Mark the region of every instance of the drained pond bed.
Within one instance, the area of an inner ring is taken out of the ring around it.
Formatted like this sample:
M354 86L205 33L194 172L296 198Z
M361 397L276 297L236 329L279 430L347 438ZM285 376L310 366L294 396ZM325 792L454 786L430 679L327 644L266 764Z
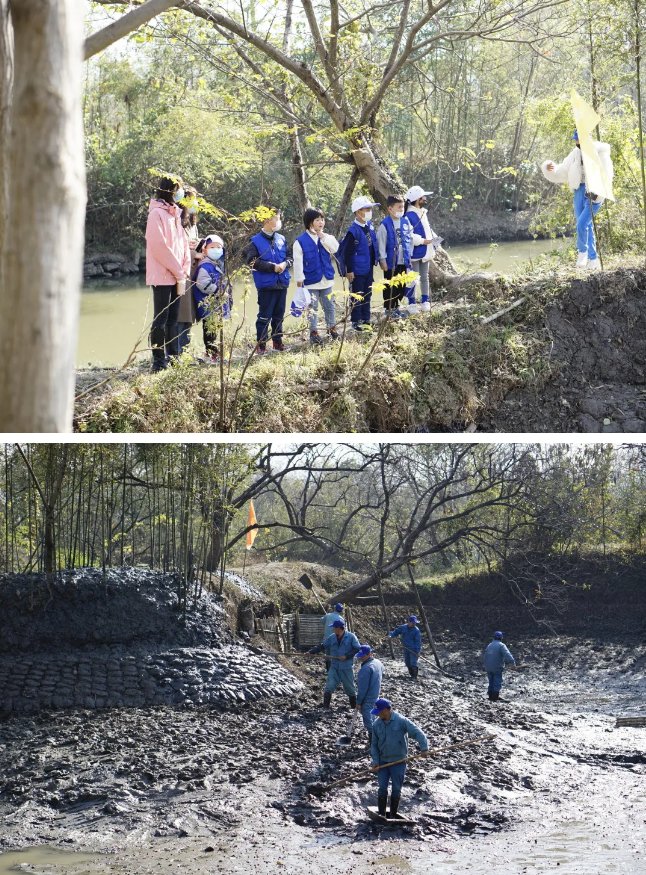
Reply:
M365 733L359 729L348 746L337 745L351 716L345 696L335 693L329 713L319 707L323 668L298 657L293 663L304 688L290 698L264 700L223 707L195 705L52 711L6 717L0 724L0 813L3 825L0 847L6 852L45 846L97 856L61 859L40 847L35 871L96 872L310 872L332 865L337 872L486 872L496 859L513 860L507 871L545 871L638 873L643 871L641 841L645 819L646 737L642 728L615 728L616 715L644 713L646 650L639 640L606 642L562 636L509 642L524 671L508 676L501 703L488 703L478 660L479 642L458 636L443 641L443 655L452 671L463 670L465 682L452 681L425 667L417 684L410 681L401 662L385 658L384 686L395 707L423 727L433 748L491 734L494 740L411 763L399 811L417 823L399 828L372 823L365 810L377 800L372 777L316 796L307 787L317 781L328 783L369 767Z

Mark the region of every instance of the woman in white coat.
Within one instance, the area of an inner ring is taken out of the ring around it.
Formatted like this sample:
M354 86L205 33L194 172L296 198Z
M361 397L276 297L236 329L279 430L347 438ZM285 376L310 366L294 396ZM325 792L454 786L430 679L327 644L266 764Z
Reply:
M576 130L571 138L575 141L575 147L559 165L548 159L540 167L546 179L556 184L567 184L573 193L573 203L577 234L577 267L587 267L591 270L599 270L601 265L597 255L593 219L603 203L603 198L587 190L582 155ZM612 185L613 173L613 166L610 154L610 145L604 142L592 141L609 184Z

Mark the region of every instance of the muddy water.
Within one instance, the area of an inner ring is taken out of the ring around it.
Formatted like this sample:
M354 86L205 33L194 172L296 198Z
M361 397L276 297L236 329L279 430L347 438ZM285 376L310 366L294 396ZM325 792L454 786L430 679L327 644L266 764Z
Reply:
M89 364L109 366L123 364L141 333L145 337L152 315L152 300L150 291L141 278L91 282L85 287L82 299L77 362L80 368ZM501 272L510 272L538 258L543 254L562 249L568 245L566 240L507 241L493 246L473 245L455 247L448 250L460 270L486 269ZM243 308L241 302L242 286L234 291L235 306L234 313L239 322L242 318ZM247 301L246 324L251 325L255 319L256 312L254 295ZM200 329L194 329L193 334L199 340ZM288 316L288 325L292 320Z

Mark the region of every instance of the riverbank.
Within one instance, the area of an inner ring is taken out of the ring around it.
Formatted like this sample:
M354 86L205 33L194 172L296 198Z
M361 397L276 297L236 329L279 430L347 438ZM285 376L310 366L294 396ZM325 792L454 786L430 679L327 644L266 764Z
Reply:
M641 304L646 286L646 270L617 262L598 274L577 273L570 268L539 266L513 279L495 275L439 294L430 313L383 325L376 321L371 338L354 338L349 329L343 344L311 349L300 331L289 338L293 351L260 359L252 355L254 340L238 338L224 369L196 367L192 360L152 378L147 363L122 371L79 371L75 424L76 431L151 432L463 432L581 432L632 433L646 431L646 359L643 340L646 330L646 315Z

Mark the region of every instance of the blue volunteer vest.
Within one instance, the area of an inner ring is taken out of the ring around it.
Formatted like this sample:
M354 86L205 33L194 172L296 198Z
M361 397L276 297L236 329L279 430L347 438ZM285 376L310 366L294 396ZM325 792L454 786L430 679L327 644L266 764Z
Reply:
M192 277L193 284L192 288L193 298L196 306L198 319L202 319L209 314L209 309L207 301L215 292L219 290L223 275L223 270L208 258L206 258L197 264ZM212 280L217 284L214 292L206 293L199 288L195 283L199 272L203 268L206 270Z
M314 242L308 232L304 232L297 239L301 246L303 254L304 285L307 286L318 283L324 278L330 280L334 279L334 268L332 263L330 254L320 241Z
M405 218L407 218L411 224L413 232L425 239L425 234L421 219L416 212L409 210L406 214ZM426 255L427 248L427 244L421 244L414 247L412 253L412 259L416 260L421 259Z
M386 230L387 235L386 244L386 259L388 270L394 270L397 266L397 251L398 249L396 229L392 217L389 215L383 219L382 223ZM413 229L409 220L405 216L400 219L400 230L404 261L404 266L409 270L411 266L412 239Z
M255 245L261 259L275 264L279 264L287 260L287 250L285 238L281 234L274 232L273 240L269 240L263 233L260 232L251 238L251 242ZM267 273L253 270L252 274L256 289L261 290L281 286L288 287L290 280L290 274L288 268L282 273Z
M370 274L373 266L377 263L377 257L378 251L376 234L370 221L366 226L361 226L355 220L349 229L357 242L357 246L354 255L354 274L361 276L366 276ZM367 227L372 241L372 259L364 228Z

